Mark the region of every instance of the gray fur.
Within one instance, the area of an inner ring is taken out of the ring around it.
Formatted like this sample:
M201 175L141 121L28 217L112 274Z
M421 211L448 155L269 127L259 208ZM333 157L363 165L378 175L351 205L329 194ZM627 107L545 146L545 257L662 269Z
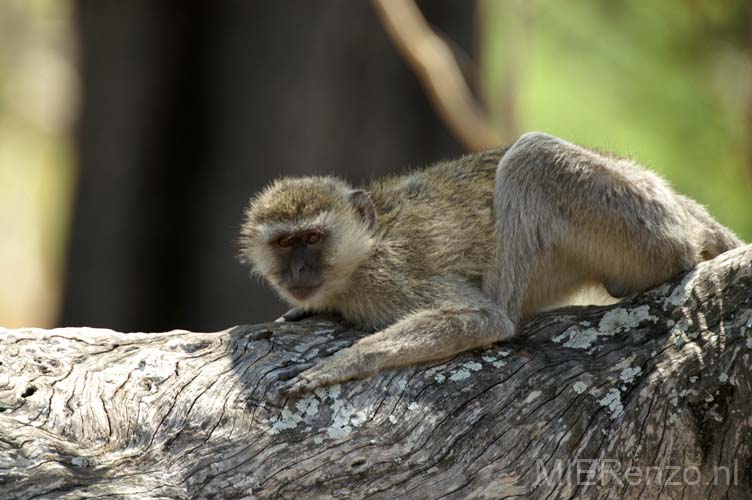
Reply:
M566 302L578 290L598 286L619 297L641 292L693 267L697 263L742 244L740 239L713 219L701 205L674 192L662 178L631 161L589 150L543 133L527 133L507 150L488 151L399 177L385 179L367 187L378 223L369 228L354 208L343 215L339 196L346 196L350 188L344 184L329 202L325 196L315 199L326 215L315 214L318 221L339 221L324 229L336 240L336 234L367 235L356 247L359 253L339 269L334 258L327 273L329 283L308 303L290 301L303 309L336 311L352 322L378 331L302 373L288 384L289 392L299 392L353 378L361 378L382 369L441 359L463 351L511 338L520 318ZM265 233L255 225L252 205L244 232L244 248L254 250L243 257L275 285L272 271L274 258L253 235ZM255 203L274 216L274 203L289 208L289 185L282 180L279 188L262 194ZM302 185L320 183L321 179L291 181ZM311 223L295 219L290 225Z

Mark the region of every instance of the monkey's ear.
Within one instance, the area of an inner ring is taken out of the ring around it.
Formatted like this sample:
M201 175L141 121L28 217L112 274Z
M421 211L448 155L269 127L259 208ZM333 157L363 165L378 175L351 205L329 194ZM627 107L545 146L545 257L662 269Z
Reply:
M369 229L374 228L377 222L376 213L372 202L368 193L361 190L351 190L348 196L349 200L356 212L367 225Z

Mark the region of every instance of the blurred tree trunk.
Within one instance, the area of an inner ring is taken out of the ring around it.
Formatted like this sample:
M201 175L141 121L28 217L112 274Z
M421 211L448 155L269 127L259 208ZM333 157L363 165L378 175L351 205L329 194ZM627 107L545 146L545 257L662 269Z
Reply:
M354 181L460 154L462 149L443 127L416 80L389 41L369 3L343 0L307 1L159 1L79 0L76 4L81 53L82 109L78 130L79 178L69 252L61 325L108 326L120 330L161 330L177 327L208 330L272 318L283 309L270 292L252 281L236 261L234 240L246 199L274 177L291 174L334 173ZM474 2L433 1L420 4L427 19L465 50L472 53Z

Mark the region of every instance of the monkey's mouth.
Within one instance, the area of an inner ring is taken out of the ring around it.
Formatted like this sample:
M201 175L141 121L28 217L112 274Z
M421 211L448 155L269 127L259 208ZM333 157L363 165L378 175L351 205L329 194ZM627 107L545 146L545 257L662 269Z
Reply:
M314 294L317 289L318 291L319 285L312 286L293 286L287 287L287 291L294 297L299 300L303 300L309 297Z

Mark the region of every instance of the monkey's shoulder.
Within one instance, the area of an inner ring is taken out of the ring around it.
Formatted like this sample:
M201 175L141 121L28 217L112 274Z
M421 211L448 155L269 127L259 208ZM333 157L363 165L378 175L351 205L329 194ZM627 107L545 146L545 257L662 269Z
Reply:
M475 202L484 204L491 199L494 185L497 166L506 149L495 149L467 155L457 159L438 162L426 168L409 171L405 174L388 177L375 181L366 188L370 194L378 215L386 216L402 208L406 205L410 207L409 213L421 214L421 206L427 211L445 209L449 206L471 205Z
M493 245L493 195L497 165L504 151L496 150L466 156L457 160L442 162L422 170L416 170L404 175L378 181L368 188L377 216L377 237L379 247L385 251L376 260L376 264L412 273L418 282L434 275L452 273L465 276L480 274L487 265Z

